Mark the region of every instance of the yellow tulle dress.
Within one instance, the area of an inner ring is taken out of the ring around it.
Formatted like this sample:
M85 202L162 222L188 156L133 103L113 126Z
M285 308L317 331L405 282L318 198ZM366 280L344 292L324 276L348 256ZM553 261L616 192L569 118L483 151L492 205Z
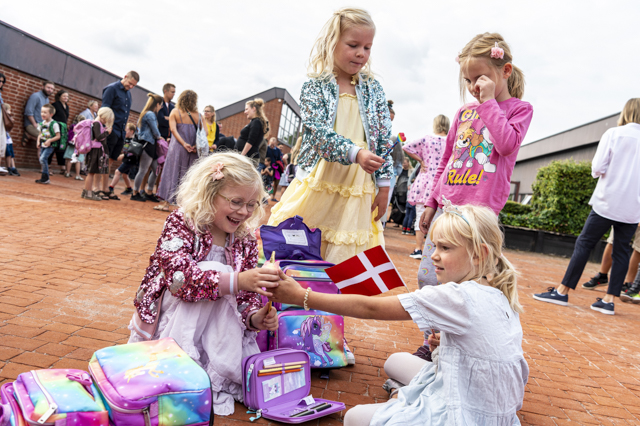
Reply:
M383 229L380 221L373 221L378 211L370 212L375 194L375 183L372 175L368 174L357 164L347 166L321 159L315 166L307 177L302 180L294 179L282 196L280 202L273 207L268 225L275 226L287 219L296 215L301 216L309 227L322 230L322 243L321 252L324 260L334 263L339 263L365 250L384 243ZM368 149L356 95L340 94L334 130L363 149Z

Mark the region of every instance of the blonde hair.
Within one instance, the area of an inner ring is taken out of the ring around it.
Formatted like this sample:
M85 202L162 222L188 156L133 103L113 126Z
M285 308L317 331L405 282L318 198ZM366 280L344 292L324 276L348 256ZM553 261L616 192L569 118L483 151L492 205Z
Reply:
M268 196L263 188L261 176L256 169L254 163L247 157L234 152L226 151L214 153L200 159L190 167L180 183L177 192L177 203L183 211L185 217L190 225L199 232L205 232L214 219L216 212L214 205L214 199L221 189L228 185L237 186L250 186L255 188L258 192L257 196L256 207L251 217L241 224L235 234L239 238L251 233L254 228L258 225L265 212L261 201ZM222 171L224 178L217 180L212 179L212 167L219 162L224 165Z
M162 96L152 93L148 93L148 99L142 111L139 116L138 122L137 123L138 127L141 127L143 118L148 111L154 112L157 105L162 104L163 100Z
M211 109L213 113L212 122L213 124L216 120L216 111L214 107L210 105L205 106L205 109L208 108L210 108ZM206 119L205 120L206 122Z
M11 105L10 105L6 103L2 104L4 105L7 112L10 113L11 113Z
M264 112L264 107L265 103L262 98L256 98L253 100L245 102L250 107L256 109L256 116L261 120L263 127L263 131L265 135L269 132L269 121L266 116Z
M131 130L135 132L136 132L137 129L135 124L130 122L126 124L125 130Z
M450 127L450 120L444 115L440 114L434 118L433 125L433 130L435 134L442 133L448 134Z
M303 140L302 136L299 136L291 152L291 164L297 165L297 161L299 152L302 144L302 140Z
M107 127L112 127L114 122L114 114L111 108L107 107L102 107L98 110L97 114L97 118L100 119L104 119L106 123L102 123Z
M468 205L458 206L458 213L464 217L451 213L444 213L436 220L431 228L431 240L437 231L438 236L454 246L462 246L466 248L471 260L477 258L479 262L474 279L486 278L490 286L500 289L506 297L512 309L518 313L522 313L523 309L518 300L517 279L517 273L514 267L502 254L502 249L504 237L499 225L497 216L490 208Z
M525 80L523 71L512 63L512 55L510 51L510 47L499 33L488 33L478 34L469 42L466 45L459 54L458 58L460 65L460 91L463 101L466 95L466 90L464 78L462 73L463 67L469 58L486 58L489 64L493 65L497 69L501 69L506 63L511 63L513 68L511 75L508 79L507 86L510 96L522 99L524 92ZM497 45L505 51L502 59L491 57L491 51Z
M198 97L195 91L189 90L185 90L179 95L176 106L182 111L187 112L197 112L197 103Z
M618 122L618 126L622 126L631 123L636 123L640 124L640 98L632 98L627 101L620 115Z
M369 13L363 8L342 8L333 13L332 17L326 22L317 38L311 51L307 75L311 78L327 79L334 75L334 50L343 32L350 28L357 26L364 26L375 31L376 27ZM375 76L371 70L371 59L369 59L359 73L372 80Z
M75 125L79 123L80 122L85 120L85 117L79 114L74 118L72 125Z

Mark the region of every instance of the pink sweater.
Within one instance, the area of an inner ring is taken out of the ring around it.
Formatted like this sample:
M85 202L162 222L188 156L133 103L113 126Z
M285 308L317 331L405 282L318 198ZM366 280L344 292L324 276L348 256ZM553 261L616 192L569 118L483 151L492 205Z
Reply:
M456 205L468 204L486 206L498 214L504 206L510 193L510 179L519 149L531 122L533 112L532 105L517 98L511 98L499 103L492 99L481 104L474 102L463 106L457 113L452 126L447 136L445 151L436 173L430 197L424 205L432 207L442 206L442 195Z

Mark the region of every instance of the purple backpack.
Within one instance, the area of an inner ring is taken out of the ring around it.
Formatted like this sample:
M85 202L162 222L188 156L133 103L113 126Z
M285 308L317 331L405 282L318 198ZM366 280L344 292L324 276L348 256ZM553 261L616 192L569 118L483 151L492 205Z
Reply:
M80 154L87 154L91 149L93 136L92 133L92 126L94 122L98 122L101 127L101 133L105 130L104 126L97 120L83 120L75 125L74 130L75 135L72 144L75 146L75 150Z
M257 416L250 418L251 422L261 417L285 423L300 423L319 418L345 409L344 403L322 399L314 399L310 393L311 389L310 362L309 356L305 351L290 349L283 349L260 353L244 358L242 362L243 373L243 388L244 404Z
M260 227L260 235L265 259L270 259L272 251L276 251L276 259L305 260L314 260L323 261L320 251L321 245L321 231L318 229L311 230L303 221L302 217L297 215L282 222L275 227L264 225Z

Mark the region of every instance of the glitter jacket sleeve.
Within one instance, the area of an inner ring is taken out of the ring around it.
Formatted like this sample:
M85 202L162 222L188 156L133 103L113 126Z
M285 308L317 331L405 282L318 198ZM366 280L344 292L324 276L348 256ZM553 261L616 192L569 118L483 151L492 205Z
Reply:
M383 88L377 80L373 80L371 84L371 95L375 102L375 123L370 123L371 128L377 130L377 135L370 135L377 140L375 151L376 155L381 156L387 152L391 147L391 120L386 98ZM374 174L376 181L381 180L389 180L393 175L393 161L391 153L384 158L385 162Z
M238 308L242 315L243 320L248 330L257 330L251 326L250 321L251 315L258 311L263 305L261 298L257 293L245 291L240 291L236 297ZM241 271L244 271L256 268L258 261L258 246L256 240L249 240L243 247L243 259ZM233 252L234 258L239 258L234 254Z
M300 101L300 107L304 132L302 145L298 162L304 169L310 171L320 158L330 162L337 162L344 165L351 165L348 157L349 150L356 145L350 140L338 134L333 128L333 120L337 111L338 85L331 81L326 81L318 79L313 79L303 84ZM301 159L304 164L300 164Z

